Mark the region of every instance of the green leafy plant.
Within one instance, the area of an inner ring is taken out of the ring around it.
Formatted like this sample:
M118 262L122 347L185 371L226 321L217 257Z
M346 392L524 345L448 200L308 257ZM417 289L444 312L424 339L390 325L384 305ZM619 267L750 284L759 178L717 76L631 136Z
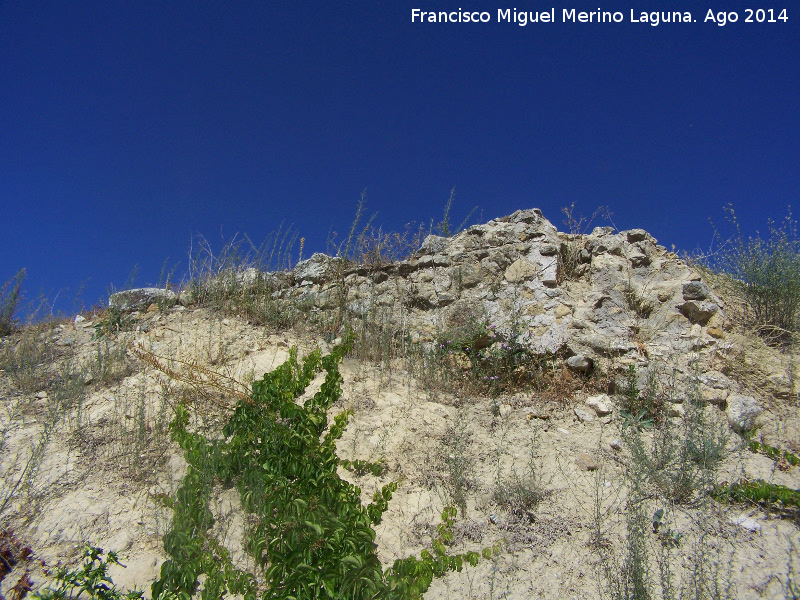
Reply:
M652 518L653 532L659 536L663 544L678 547L683 537L683 534L675 531L670 528L666 522L665 515L665 511L663 508L659 508L654 514Z
M780 485L766 482L762 480L742 480L731 484L717 486L712 492L712 496L718 501L735 502L746 502L756 504L767 510L796 519L800 518L800 491Z
M488 559L499 554L501 549L499 544L484 549L479 553L471 551L464 554L448 555L446 546L452 543L453 539L452 527L458 512L454 507L448 507L441 513L442 522L437 527L437 537L432 541L433 553L427 550L421 551L420 558L412 557L396 560L386 574L389 593L375 597L402 600L419 600L428 588L435 577L441 577L449 571L460 572L464 565L476 566L481 558Z
M648 430L652 430L654 425L652 417L647 417L647 409L641 409L638 413L634 414L627 410L621 410L620 415L623 419L622 430L627 429L629 426L638 431L646 429Z
M145 597L142 591L129 591L125 592L118 590L108 574L108 570L111 565L125 566L119 562L117 553L112 551L105 553L103 549L87 545L82 551L83 563L81 568L72 570L65 568L59 568L56 573L55 578L57 586L40 591L32 596L38 600L63 600L75 598L79 598L85 594L89 598L99 600L139 599ZM161 596L161 600L166 600L166 596Z
M749 449L754 453L761 453L776 461L783 459L789 464L793 466L800 465L800 458L794 454L769 445L755 440L748 440L747 444Z
M632 365L629 365L624 375L624 379L621 386L621 406L620 415L624 418L623 429L631 426L651 430L662 423L665 417L664 408L666 395L658 382L658 374L655 368L648 369L641 373Z
M189 468L173 502L173 524L163 543L171 558L162 565L160 577L152 586L153 598L166 591L188 598L197 594L206 599L219 598L227 592L249 598L323 599L360 598L419 598L434 577L476 562L478 554L450 555L445 551L456 510L447 509L431 552L398 561L385 572L376 554L374 525L379 523L398 484L391 482L377 489L370 504L361 505L359 488L339 478L335 470L341 463L335 453L335 443L348 423L349 411L343 411L328 424L327 411L340 396L342 381L338 366L351 341L335 347L328 356L316 350L299 362L294 348L285 363L253 384L251 398L240 400L223 431L223 439L211 440L189 430L189 412L179 405L171 433L184 451ZM234 568L226 551L210 534L214 518L207 505L215 482L238 489L244 511L255 517L245 546L263 572L263 591L253 575ZM297 400L320 369L326 376L317 394L301 403ZM351 462L346 464L371 470L381 463Z
M352 460L340 459L339 464L344 468L352 472L357 475L363 475L367 473L370 473L375 476L381 476L386 472L387 468L385 460L374 462L362 460Z

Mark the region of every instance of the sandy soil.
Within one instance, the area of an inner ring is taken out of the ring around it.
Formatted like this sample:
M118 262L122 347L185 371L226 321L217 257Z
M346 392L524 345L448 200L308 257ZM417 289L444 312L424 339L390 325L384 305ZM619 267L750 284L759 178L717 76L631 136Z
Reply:
M457 518L453 551L479 550L500 543L503 550L491 559L434 581L426 599L465 598L600 598L604 569L619 569L600 556L623 553L628 485L624 476L627 449L614 449L621 436L619 415L584 422L575 415L586 394L568 399L520 394L501 398L462 397L423 389L400 361L382 367L348 358L342 366L343 394L330 415L349 407L354 413L337 449L341 458L373 460L385 458L390 468L383 477L355 476L340 467L340 476L360 486L365 504L378 486L393 480L400 484L382 523L376 529L380 559L386 564L429 547L443 508L453 502L454 471L460 478L468 509ZM22 394L5 378L0 393L4 401L0 501L9 500L1 518L34 553L2 581L3 596L26 572L38 586L44 581L42 565L75 564L84 542L119 551L126 568L111 570L116 584L148 590L165 558L161 539L169 527L170 513L158 499L177 490L186 466L166 430L173 404L181 397L183 386L129 355L132 372L109 382L87 381L81 403L65 411L43 439L53 401L47 388ZM646 515L665 507L671 530L684 534L681 543L664 558L677 574L690 572L698 555L735 598L784 598L787 571L800 572L798 531L793 522L771 516L756 507L726 506L707 501L697 505L669 505L655 497L647 501ZM284 362L292 344L305 354L317 344L302 335L275 335L232 318L222 318L206 310L177 308L167 313L152 312L138 316L137 331L123 333L110 341L91 338L98 318L62 325L56 343L78 361L91 361L109 348L137 343L163 357L193 362L245 383ZM731 481L743 475L800 489L800 470L742 449L733 435L719 479ZM228 547L235 565L253 567L241 544L246 525L234 490L219 489L212 500L216 535ZM788 448L799 440L795 409L772 405L763 417L763 430L772 444ZM542 501L518 515L496 502L497 485L509 487L516 479L534 481ZM194 425L211 434L223 425L231 399L213 392L195 404ZM653 549L664 548L651 530L645 542ZM707 418L722 420L725 414L710 406ZM601 548L591 542L599 531Z

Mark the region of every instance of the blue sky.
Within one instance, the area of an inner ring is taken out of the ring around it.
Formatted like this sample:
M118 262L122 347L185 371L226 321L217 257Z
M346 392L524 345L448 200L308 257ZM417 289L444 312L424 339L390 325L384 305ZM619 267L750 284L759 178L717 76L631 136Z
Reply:
M664 245L684 250L709 246L713 231L707 219L724 222L722 207L732 202L747 232L765 229L767 218L781 219L800 191L800 9L789 3L772 5L777 18L785 8L788 21L745 23L751 3L629 0L601 3L599 9L623 14L622 23L562 23L562 8L598 11L598 3L432 1L424 3L337 2L28 1L0 1L0 142L0 283L25 266L28 299L42 292L63 302L85 283L81 300L87 307L106 298L109 286L123 287L135 264L140 266L135 284L157 283L164 260L184 272L191 237L200 233L216 246L239 231L258 243L282 223L293 225L306 240L305 253L325 249L329 231L347 232L362 190L367 189L367 209L385 229L401 229L406 222L439 220L451 187L457 190L452 219L458 222L476 205L485 220L535 206L562 229L561 207L574 203L587 216L602 204L609 207L619 228L645 227ZM486 11L489 23L412 23L413 8L429 11ZM668 5L671 10L690 11L694 23L635 24L630 17ZM555 12L556 23L498 23L498 8ZM738 22L721 26L705 20L708 10L738 13Z

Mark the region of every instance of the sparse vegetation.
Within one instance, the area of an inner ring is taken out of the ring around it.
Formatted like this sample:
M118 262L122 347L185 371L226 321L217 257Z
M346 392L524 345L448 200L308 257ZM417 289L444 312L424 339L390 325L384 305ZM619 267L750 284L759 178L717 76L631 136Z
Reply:
M734 503L745 503L757 505L768 512L796 520L800 520L800 491L784 486L759 480L753 481L742 480L731 484L717 486L712 492L713 497L717 500Z
M302 302L291 302L275 297L275 293L284 286L285 270L293 266L292 253L298 234L292 227L282 227L268 235L260 246L256 246L247 236L233 236L218 253L205 238L198 237L197 250L190 249L190 269L185 293L194 302L217 310L226 315L236 315L255 325L262 325L281 330L295 325L307 309Z
M99 600L130 600L144 598L144 593L137 591L124 592L117 589L108 573L109 567L113 565L121 565L116 552L111 551L106 554L101 548L86 546L82 552L83 564L81 568L72 570L64 567L58 568L54 577L57 587L52 587L35 593L33 597L38 600L65 600L71 598L77 598L86 593L88 598ZM173 596L161 595L158 600L167 600Z
M623 429L633 426L639 429L652 429L654 424L663 422L665 405L670 391L661 389L658 380L660 372L654 366L640 373L633 365L629 365L624 376L624 383L621 390L621 398L620 415L623 419Z
M687 391L690 397L684 402L685 413L680 423L676 424L668 418L659 418L660 424L656 429L652 417L646 417L657 403L659 389L652 378L641 395L644 407L632 419L631 427L622 427L623 439L631 452L630 475L641 485L647 487L672 502L685 503L694 501L697 494L709 494L714 484L714 473L725 456L725 449L728 441L727 424L710 416L696 390L690 387ZM654 430L652 441L645 441L643 430ZM635 372L629 371L629 386L632 386ZM627 396L633 395L628 387Z
M666 417L653 419L653 407L659 406L659 396L671 397L677 390L674 382L665 390L654 376L645 376L645 385L639 385L636 369L629 369L622 397L631 411L621 411L622 435L627 452L624 463L624 489L626 494L619 519L623 522L622 551L617 553L607 541L607 513L603 511L602 486L597 486L596 497L594 549L600 560L600 568L605 596L612 599L733 598L730 570L723 567L723 561L710 550L709 528L716 517L711 504L713 498L720 498L716 472L727 454L727 426L708 415L695 385L688 384L685 414L677 419ZM677 526L678 515L691 515L691 528ZM684 567L674 561L677 555L691 556Z
M587 218L582 215L575 215L575 202L568 207L563 207L561 212L564 216L563 223L566 229L558 257L559 262L558 269L560 283L577 279L584 275L588 267L587 263L589 258L588 254L585 249L585 235L588 229L596 219L610 220L610 213L606 207L601 206L596 209L591 217Z
M797 330L797 318L800 305L800 241L798 237L797 224L789 211L781 224L768 222L769 236L765 239L758 234L754 237L745 237L732 206L727 206L728 221L733 232L732 237L718 250L705 259L704 265L728 277L721 284L732 290L744 302L744 323L753 327L765 338L777 342L786 342Z
M53 338L52 328L47 324L29 326L15 337L6 339L0 350L0 366L20 390L27 393L32 393L43 389L47 386L50 376L50 367L57 357L57 353Z
M776 461L785 461L788 465L795 466L800 465L800 457L788 451L777 448L756 440L747 440L748 447L752 452L765 454L767 456Z
M25 276L25 269L21 269L16 275L6 282L0 288L0 337L9 335L16 327L14 316L19 304L21 297L21 288L23 280Z
M443 483L445 492L448 502L456 505L461 509L462 513L466 513L468 494L476 487L473 474L474 468L474 462L469 448L471 437L468 428L468 423L464 418L458 419L447 428L437 451L437 462L443 467L444 475Z
M538 447L537 432L534 431L533 439L527 453L527 459L521 469L517 469L513 464L509 473L503 473L500 469L500 463L498 459L498 469L496 474L492 498L496 504L516 517L526 516L529 520L537 506L549 495L548 482L544 476L536 454Z
M480 394L494 397L504 394L511 394L519 390L543 390L549 388L552 381L561 377L563 373L557 372L557 357L550 353L534 353L517 340L513 323L510 328L511 336L505 336L499 332L503 324L494 322L478 307L460 311L436 334L432 343L427 345L419 344L411 348L410 354L420 357L414 363L418 376L432 389L461 389L465 395Z
M123 332L130 331L135 327L136 319L130 314L114 307L110 307L102 311L102 317L98 319L94 327L95 334L96 339L104 339L109 337L113 337Z
M472 209L459 226L451 230L450 214L455 196L455 188L452 188L444 207L442 220L437 225L435 229L437 233L445 237L450 237L457 234L463 230L477 209L477 206Z

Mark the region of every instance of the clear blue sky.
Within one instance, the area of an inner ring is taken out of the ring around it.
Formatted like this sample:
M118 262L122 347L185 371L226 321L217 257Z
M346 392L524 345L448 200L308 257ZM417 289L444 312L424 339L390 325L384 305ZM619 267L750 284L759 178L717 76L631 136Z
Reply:
M80 283L89 281L82 298L87 307L104 298L109 285L123 286L134 265L139 264L138 285L157 282L165 258L185 269L191 235L201 233L215 244L239 231L258 242L285 221L306 237L306 254L324 249L329 230L346 233L362 189L368 189L368 212L379 212L375 223L392 230L409 221L438 220L451 187L456 187L455 222L477 204L485 220L536 206L561 229L561 207L574 203L585 215L606 204L620 228L644 227L666 245L688 250L711 242L710 218L723 222L722 206L732 202L748 231L764 230L768 217L780 219L800 191L800 7L790 2L772 4L776 18L785 7L788 22L745 23L747 3L731 0L703 3L636 0L557 4L555 23L498 23L498 9L514 9L514 3L451 1L405 2L70 1L6 0L0 4L0 283L27 267L26 295L72 296ZM486 11L490 23L412 23L412 10ZM633 23L630 15L666 6L691 13L694 23ZM562 23L562 8L621 12L623 23ZM708 10L738 12L739 21L722 26L704 20ZM515 5L518 10L549 11L553 3L530 1Z

